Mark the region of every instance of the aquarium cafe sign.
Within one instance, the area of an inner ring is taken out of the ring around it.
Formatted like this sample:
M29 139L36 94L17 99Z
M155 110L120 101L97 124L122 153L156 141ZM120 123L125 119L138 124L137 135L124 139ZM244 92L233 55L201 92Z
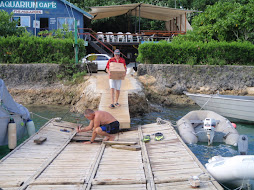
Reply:
M0 0L0 8L16 8L31 9L31 8L35 9L35 7L39 9L56 9L57 7L57 3L53 1L49 2L41 1L12 1ZM35 5L36 3L36 7Z

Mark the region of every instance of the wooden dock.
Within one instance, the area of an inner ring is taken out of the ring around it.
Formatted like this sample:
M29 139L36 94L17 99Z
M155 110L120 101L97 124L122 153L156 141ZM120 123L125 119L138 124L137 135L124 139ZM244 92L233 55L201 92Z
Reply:
M170 123L158 124L157 123L141 126L136 130L129 131L118 134L116 139L113 143L120 144L122 143L137 144L123 147L114 147L101 142L90 144L85 144L73 141L76 133L74 129L76 124L65 122L56 122L53 119L46 124L34 135L28 139L0 161L0 188L7 190L25 189L30 190L86 190L90 189L94 190L107 189L113 190L130 189L149 190L162 189L192 189L189 182L192 176L200 176L201 181L199 189L223 189L214 179L210 177L206 170L180 138ZM155 141L153 133L160 132L164 134L164 139L160 141ZM140 140L147 134L151 135L151 141L146 144ZM47 137L47 140L41 144L34 143L34 140L41 137ZM134 147L139 147L136 151L126 150L124 148ZM87 138L90 133L86 133Z
M135 89L135 85L132 81L132 77L127 75L124 81L123 79L120 93L119 102L121 106L114 109L108 108L111 103L111 93L109 85L109 81L108 74L106 73L99 73L95 76L97 77L96 89L102 94L99 106L99 110L106 111L112 114L120 123L120 128L122 129L126 128L130 128L130 118L128 100L128 91L134 90Z

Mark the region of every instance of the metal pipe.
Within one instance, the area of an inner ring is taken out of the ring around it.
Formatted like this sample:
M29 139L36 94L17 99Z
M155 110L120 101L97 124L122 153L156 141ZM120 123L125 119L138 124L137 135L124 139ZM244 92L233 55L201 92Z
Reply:
M138 8L135 8L135 32L136 34L136 30L137 20L137 10L136 9Z
M139 6L139 35L140 33L140 14L141 8L139 4Z
M35 1L35 19L34 24L35 28L34 32L36 37L36 0Z

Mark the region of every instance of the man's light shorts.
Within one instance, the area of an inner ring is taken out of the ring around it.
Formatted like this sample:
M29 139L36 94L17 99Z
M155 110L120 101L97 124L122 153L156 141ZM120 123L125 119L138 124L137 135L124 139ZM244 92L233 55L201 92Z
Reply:
M121 86L121 80L117 80L109 79L109 84L111 89L112 88L118 90L120 90Z

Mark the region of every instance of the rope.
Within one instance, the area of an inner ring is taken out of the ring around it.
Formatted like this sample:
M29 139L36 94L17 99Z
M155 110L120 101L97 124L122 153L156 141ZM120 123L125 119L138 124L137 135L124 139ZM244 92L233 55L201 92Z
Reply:
M51 119L44 117L32 112L30 112L33 116L33 114L39 117L49 121L50 119L51 121Z
M74 21L74 23L76 19L75 19L72 7L70 6L72 14ZM78 32L78 37L80 40L80 36ZM75 22L74 25L75 27ZM70 0L70 2L71 2L71 1ZM74 28L74 30L75 30L75 29Z
M207 101L200 109L201 111L204 107L210 100L211 99L215 96L219 94L219 91L217 91L217 94L212 95Z
M69 17L71 17L67 6L65 2L64 3L68 13Z
M213 96L211 96L207 101L200 109L201 111L204 107L210 100Z

